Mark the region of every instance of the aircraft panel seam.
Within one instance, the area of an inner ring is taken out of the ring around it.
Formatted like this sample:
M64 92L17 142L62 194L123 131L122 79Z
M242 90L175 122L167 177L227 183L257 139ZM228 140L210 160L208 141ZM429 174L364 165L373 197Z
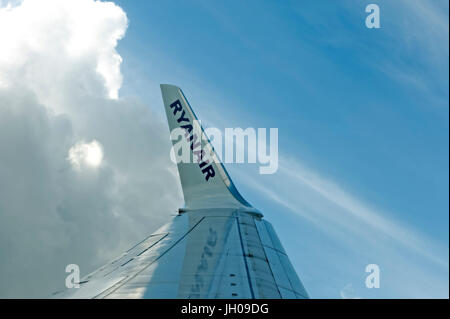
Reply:
M263 249L262 248L265 257L265 261L266 261L269 268L274 282L280 297L282 297L282 295L279 289L277 281L274 275L273 271L266 253L266 251L263 244L262 245L262 240L254 219L255 218L252 218L253 224L254 224L259 241Z
M240 224L239 217L238 215L236 218L236 220L238 229L239 237L241 245L242 252L247 275L252 299L256 299L255 298L253 287L251 280L250 273L246 256L244 246L243 241Z
M103 297L106 297L111 294L118 290L121 287L127 282L134 278L150 266L155 262L161 258L181 241L199 224L203 221L205 217L202 217L197 223L182 236L172 245L159 256L147 265L133 275L127 278L122 282L120 282L120 285ZM108 290L107 288L104 292ZM100 296L103 292L99 294Z

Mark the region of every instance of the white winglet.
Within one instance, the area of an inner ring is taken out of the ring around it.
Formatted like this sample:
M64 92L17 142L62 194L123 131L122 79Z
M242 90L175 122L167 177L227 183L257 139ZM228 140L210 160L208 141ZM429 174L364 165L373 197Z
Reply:
M184 149L189 151L188 162L182 160L177 164L184 196L186 209L217 208L225 207L248 208L252 207L239 193L218 157L215 151L188 102L181 89L175 86L166 84L161 84L161 90L170 131L172 136L172 141L174 146L179 146L184 143ZM173 140L176 136L179 140Z

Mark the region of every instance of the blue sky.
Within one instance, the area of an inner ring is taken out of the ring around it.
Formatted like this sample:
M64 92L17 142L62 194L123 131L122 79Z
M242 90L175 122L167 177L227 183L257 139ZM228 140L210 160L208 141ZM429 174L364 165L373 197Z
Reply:
M279 129L280 169L275 175L258 175L258 165L226 164L227 169L243 196L262 211L275 227L292 261L311 296L320 298L361 297L448 297L449 185L449 129L448 1L377 1L381 11L381 29L365 28L365 8L369 1L253 1L115 1L127 13L129 24L126 35L119 43L118 50L123 59L122 70L124 78L121 96L139 96L160 115L159 122L164 120L158 83L176 84L182 88L198 116L207 126L226 127L275 127ZM364 284L366 264L377 263L381 271L381 289L367 289Z

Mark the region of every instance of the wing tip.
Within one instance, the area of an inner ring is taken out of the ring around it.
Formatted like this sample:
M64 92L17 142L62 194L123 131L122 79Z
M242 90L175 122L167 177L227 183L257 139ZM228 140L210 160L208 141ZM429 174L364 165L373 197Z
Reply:
M173 113L172 112L169 107L170 103L174 101L172 100L178 98L185 103L184 107L188 110L192 119L198 121L198 119L184 94L182 90L177 86L170 84L160 84L161 90L168 119L169 123L169 128L173 126L170 125L170 120L171 116L168 115ZM231 196L244 207L252 208L252 205L247 202L238 191L221 161L220 160L215 164L217 169L222 173L220 174L226 188ZM206 139L206 143L210 145L215 154L214 148L211 143L208 137L205 135ZM182 182L183 193L184 192L183 179ZM201 128L203 135L204 133L203 126ZM180 166L177 167L180 173ZM186 194L185 194L185 201L187 201ZM228 179L228 183L224 180Z
M162 91L169 89L175 89L179 90L181 89L177 86L172 84L160 84L160 87Z

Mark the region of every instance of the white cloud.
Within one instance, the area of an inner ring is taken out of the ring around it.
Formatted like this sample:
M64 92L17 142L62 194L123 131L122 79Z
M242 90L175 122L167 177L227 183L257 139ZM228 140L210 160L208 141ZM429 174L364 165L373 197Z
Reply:
M115 50L117 43L124 35L127 25L127 17L121 8L110 2L104 2L88 0L47 0L31 1L27 0L19 5L13 6L6 5L0 12L0 37L2 45L0 52L0 85L5 88L20 84L30 89L42 99L48 100L63 95L74 87L67 87L69 83L78 85L82 89L87 88L91 93L100 88L100 93L114 99L118 98L118 92L122 82L122 76L120 70L121 58ZM97 73L103 79L100 87L95 77L78 74L78 79L72 79L74 64L66 64L67 59L81 63L87 68ZM57 91L65 85L62 92Z
M88 143L82 141L77 143L69 149L68 155L68 159L75 168L79 169L86 165L94 168L98 167L101 163L103 159L103 152L102 145L98 141L94 140L92 142Z
M112 3L89 0L27 0L9 5L3 1L0 10L0 254L0 297L43 297L60 288L64 288L65 266L72 263L79 264L82 275L91 271L158 228L182 202L176 168L169 159L170 144L166 125L144 104L134 99L117 98L121 83L120 63L122 59L116 52L117 41L125 34L128 19L122 9ZM80 165L81 170L71 168Z

